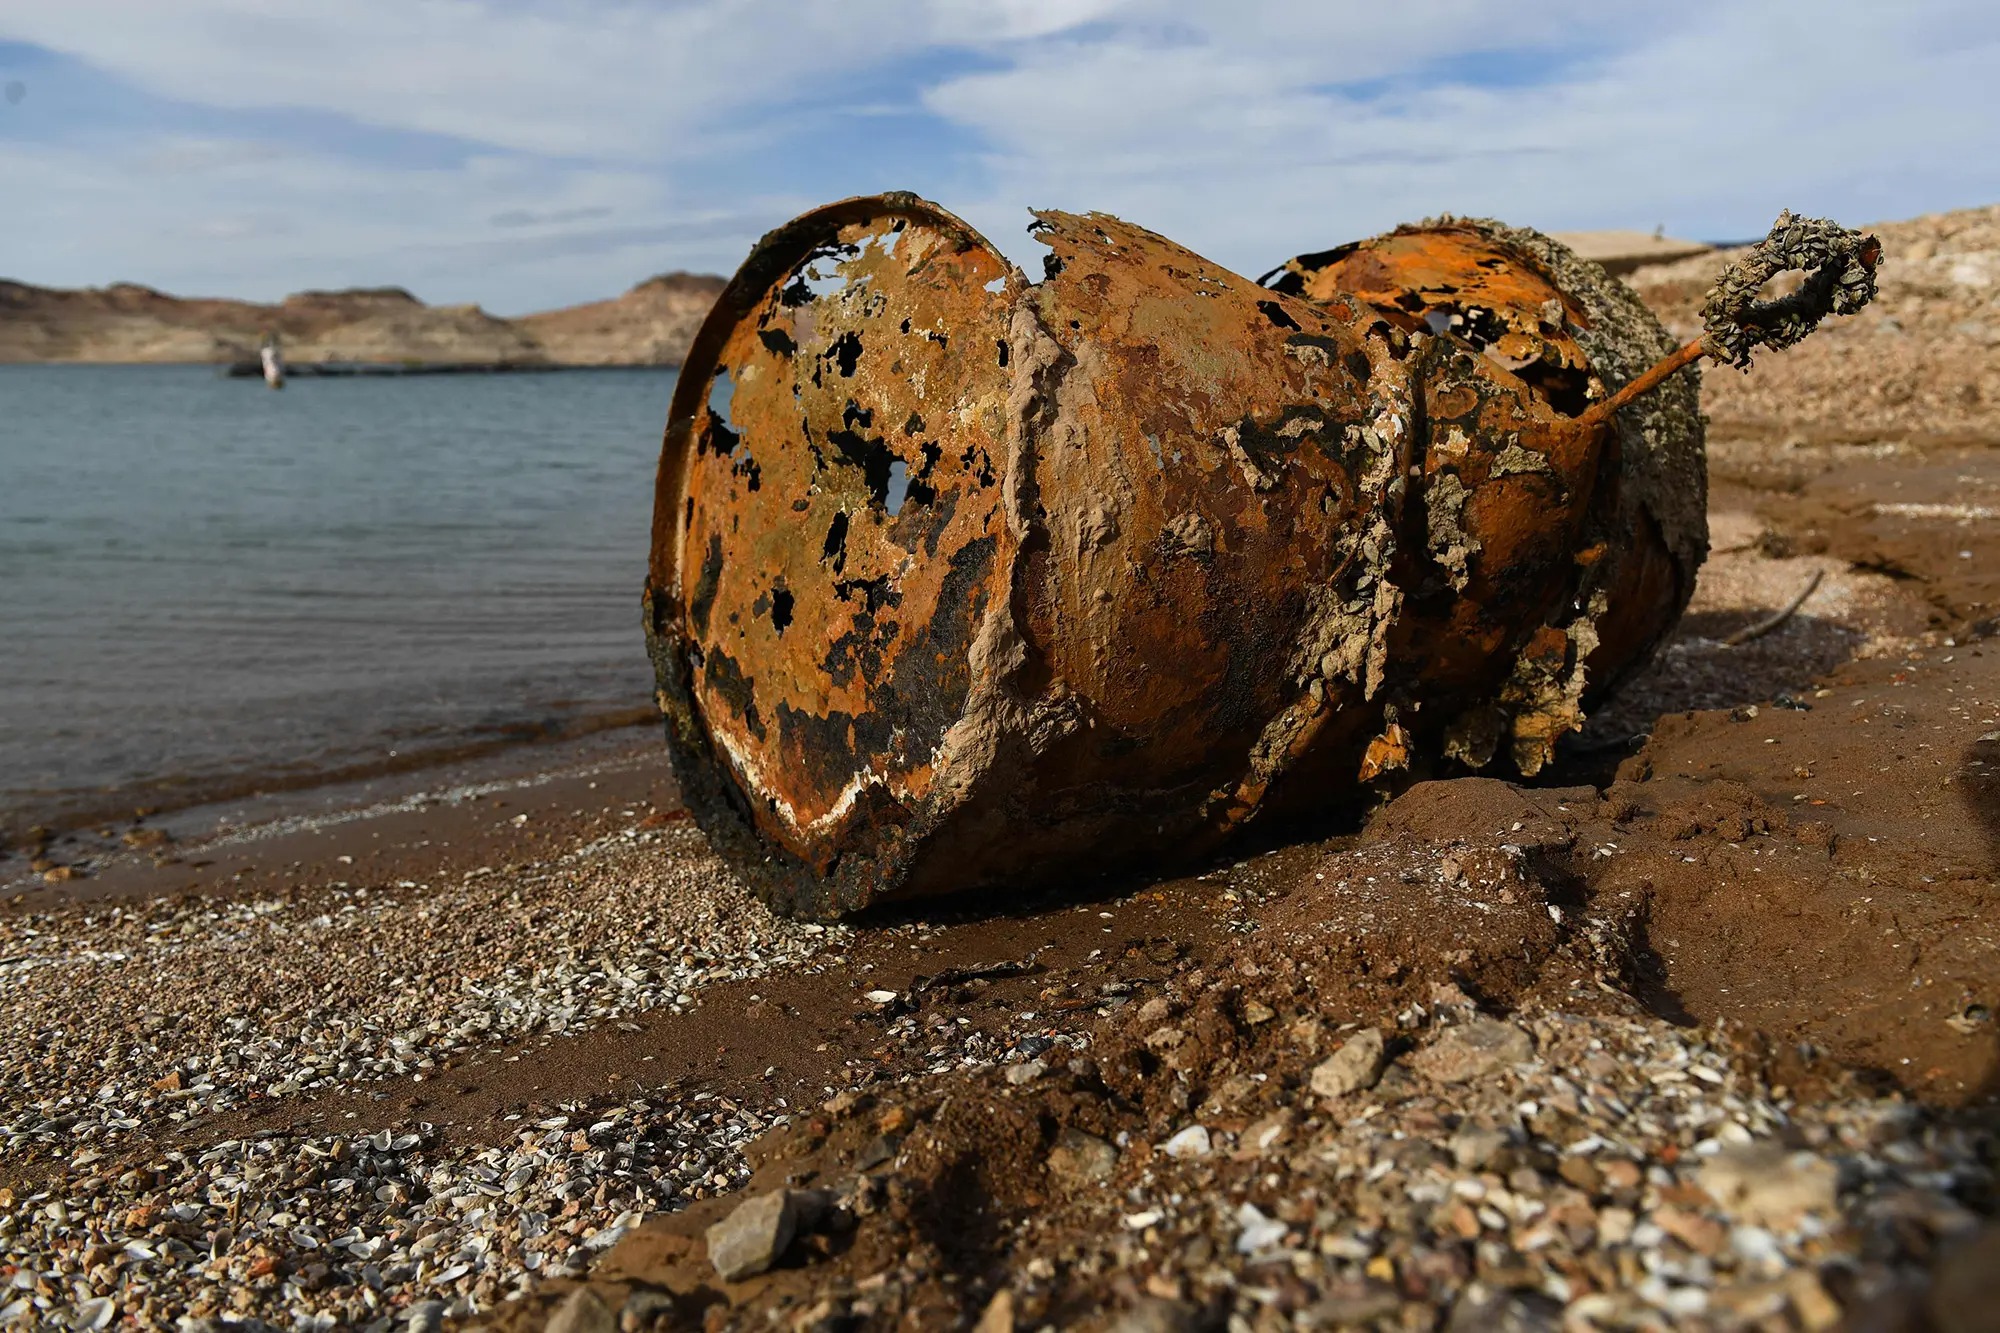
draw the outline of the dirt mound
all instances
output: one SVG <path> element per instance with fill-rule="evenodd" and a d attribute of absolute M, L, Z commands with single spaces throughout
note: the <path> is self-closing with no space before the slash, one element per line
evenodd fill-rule
<path fill-rule="evenodd" d="M 1859 439 L 1965 435 L 1987 440 L 2000 439 L 2000 204 L 1881 224 L 1871 229 L 1884 246 L 1877 301 L 1854 317 L 1831 320 L 1807 343 L 1779 354 L 1763 353 L 1747 375 L 1711 366 L 1704 371 L 1703 404 L 1718 432 L 1743 431 L 1789 436 Z M 1717 272 L 1742 251 L 1723 251 L 1637 269 L 1624 278 L 1683 341 L 1700 333 L 1699 308 Z"/>
<path fill-rule="evenodd" d="M 753 1144 L 748 1187 L 629 1231 L 581 1284 L 556 1281 L 500 1313 L 486 1326 L 533 1331 L 601 1310 L 635 1328 L 1072 1327 L 1128 1330 L 1311 1327 L 1555 1327 L 1563 1312 L 1614 1325 L 1825 1327 L 1843 1314 L 1920 1319 L 1926 1269 L 1943 1285 L 1979 1273 L 1978 1217 L 1995 1205 L 1986 1121 L 1881 1097 L 1853 1067 L 1856 1033 L 1882 1038 L 1883 1076 L 1923 1086 L 1950 1065 L 1958 1092 L 1992 1077 L 1992 1035 L 1943 974 L 1975 887 L 1935 900 L 1891 890 L 1872 837 L 1842 860 L 1840 833 L 1789 816 L 1746 783 L 1634 775 L 1610 787 L 1528 790 L 1486 778 L 1418 785 L 1379 814 L 1361 844 L 1297 863 L 1249 908 L 1252 927 L 1223 958 L 1174 964 L 1149 995 L 1108 1007 L 1080 1055 L 1061 1050 L 986 1069 L 844 1091 Z M 1805 906 L 1759 874 L 1797 858 L 1801 885 L 1868 865 L 1875 893 Z M 1654 756 L 1668 768 L 1716 744 L 1694 718 Z M 1990 986 L 1992 949 L 1985 945 L 1957 981 Z M 1922 1024 L 1898 1024 L 1887 1011 L 1929 1007 Z M 789 1231 L 755 1225 L 788 1209 Z"/>

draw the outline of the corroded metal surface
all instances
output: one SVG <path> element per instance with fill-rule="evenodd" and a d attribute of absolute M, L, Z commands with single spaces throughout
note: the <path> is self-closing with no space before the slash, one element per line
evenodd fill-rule
<path fill-rule="evenodd" d="M 1446 335 L 1431 347 L 1446 360 L 1470 352 L 1511 372 L 1546 410 L 1538 423 L 1463 423 L 1473 456 L 1469 467 L 1453 456 L 1459 436 L 1436 410 L 1429 415 L 1425 479 L 1432 550 L 1451 574 L 1454 597 L 1413 636 L 1411 668 L 1427 685 L 1457 678 L 1453 662 L 1493 637 L 1535 623 L 1503 688 L 1473 702 L 1446 727 L 1444 753 L 1477 767 L 1501 750 L 1530 774 L 1547 763 L 1557 738 L 1581 724 L 1586 704 L 1645 663 L 1683 612 L 1706 549 L 1704 442 L 1695 369 L 1681 369 L 1612 421 L 1594 504 L 1579 508 L 1571 485 L 1532 457 L 1549 415 L 1574 425 L 1675 350 L 1665 330 L 1628 290 L 1544 235 L 1484 220 L 1446 218 L 1292 260 L 1264 277 L 1266 285 L 1322 302 L 1360 301 L 1398 327 Z M 1561 593 L 1529 606 L 1536 592 Z"/>
<path fill-rule="evenodd" d="M 1613 601 L 1629 595 L 1651 605 L 1618 631 L 1624 653 L 1641 654 L 1679 607 L 1702 541 L 1632 498 L 1687 461 L 1688 439 L 1634 454 L 1630 422 L 1585 418 L 1586 406 L 1645 366 L 1642 348 L 1607 354 L 1604 302 L 1502 232 L 1474 224 L 1306 257 L 1262 287 L 1146 230 L 1103 215 L 1037 214 L 1047 276 L 1032 285 L 964 224 L 924 201 L 896 194 L 829 205 L 765 238 L 716 306 L 684 367 L 663 450 L 648 597 L 649 634 L 676 764 L 699 821 L 769 899 L 788 909 L 828 916 L 879 901 L 1188 859 L 1256 816 L 1322 808 L 1370 781 L 1450 754 L 1477 765 L 1503 746 L 1529 770 L 1576 720 L 1583 686 L 1600 668 Z M 1654 524 L 1635 558 L 1619 534 L 1635 515 Z"/>
<path fill-rule="evenodd" d="M 1000 509 L 1008 385 L 1007 317 L 1019 273 L 954 219 L 914 199 L 825 208 L 767 239 L 727 290 L 700 335 L 679 383 L 659 485 L 650 596 L 653 622 L 672 636 L 655 647 L 679 766 L 700 814 L 741 822 L 802 878 L 893 876 L 903 812 L 924 808 L 941 777 L 936 760 L 947 730 L 963 715 L 972 681 L 971 642 L 986 617 L 1005 605 L 1017 542 Z"/>

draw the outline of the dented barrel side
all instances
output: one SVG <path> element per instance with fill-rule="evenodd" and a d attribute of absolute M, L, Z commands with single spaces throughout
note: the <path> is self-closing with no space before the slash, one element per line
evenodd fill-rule
<path fill-rule="evenodd" d="M 1234 803 L 1248 802 L 1291 764 L 1308 720 L 1326 709 L 1320 644 L 1358 625 L 1365 645 L 1379 593 L 1374 581 L 1413 440 L 1410 379 L 1396 353 L 1332 313 L 1271 293 L 1158 235 L 1108 216 L 1042 212 L 1033 232 L 1049 249 L 1043 282 L 1025 291 L 1016 318 L 1018 419 L 1030 537 L 1023 549 L 1018 626 L 1028 657 L 1016 678 L 1003 781 L 946 833 L 934 875 L 919 871 L 911 892 L 946 891 L 946 876 L 1015 883 L 1048 875 L 1180 863 L 1214 843 Z M 1358 690 L 1370 667 L 1365 647 L 1334 688 Z"/>

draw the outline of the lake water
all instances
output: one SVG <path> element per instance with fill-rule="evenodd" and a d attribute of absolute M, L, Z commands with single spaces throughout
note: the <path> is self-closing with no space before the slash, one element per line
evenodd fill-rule
<path fill-rule="evenodd" d="M 409 761 L 414 754 L 590 725 L 651 704 L 640 617 L 655 462 L 675 376 L 668 370 L 293 381 L 282 393 L 198 367 L 0 366 L 0 827 L 99 816 L 267 783 Z"/>

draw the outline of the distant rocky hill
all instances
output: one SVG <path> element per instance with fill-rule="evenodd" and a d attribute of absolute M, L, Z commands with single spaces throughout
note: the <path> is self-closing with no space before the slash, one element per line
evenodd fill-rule
<path fill-rule="evenodd" d="M 223 299 L 179 298 L 130 282 L 83 290 L 46 289 L 0 279 L 0 362 L 231 362 L 254 356 L 267 332 L 279 334 L 289 360 L 546 365 L 677 365 L 725 280 L 711 276 L 674 273 L 651 278 L 613 299 L 511 319 L 494 316 L 473 305 L 428 306 L 400 287 L 301 292 L 270 305 Z"/>
<path fill-rule="evenodd" d="M 724 278 L 676 272 L 647 279 L 616 298 L 528 315 L 514 322 L 525 334 L 550 351 L 551 358 L 566 364 L 679 364 L 707 312 L 724 287 Z"/>

